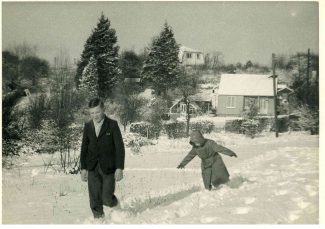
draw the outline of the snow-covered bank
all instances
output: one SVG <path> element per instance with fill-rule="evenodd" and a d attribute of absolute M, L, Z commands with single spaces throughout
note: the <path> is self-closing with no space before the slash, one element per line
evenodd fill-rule
<path fill-rule="evenodd" d="M 140 154 L 134 156 L 127 148 L 125 178 L 117 184 L 116 193 L 122 204 L 119 209 L 105 209 L 106 215 L 105 223 L 241 223 L 318 223 L 318 136 L 313 136 L 303 133 L 281 134 L 277 140 L 272 133 L 252 140 L 241 135 L 231 134 L 213 133 L 205 137 L 225 142 L 223 143 L 237 153 L 238 158 L 223 157 L 231 176 L 231 181 L 218 189 L 207 193 L 203 188 L 200 171 L 200 162 L 197 157 L 183 170 L 177 170 L 176 166 L 189 150 L 188 139 L 171 140 L 163 137 L 159 139 L 158 144 L 143 147 Z M 17 166 L 11 169 L 3 169 L 3 223 L 94 223 L 89 206 L 87 184 L 80 181 L 79 175 L 68 175 L 56 174 L 50 171 L 45 175 L 41 155 L 34 155 L 16 160 Z"/>

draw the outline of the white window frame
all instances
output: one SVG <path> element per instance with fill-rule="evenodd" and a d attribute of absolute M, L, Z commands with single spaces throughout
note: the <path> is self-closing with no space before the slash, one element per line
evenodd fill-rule
<path fill-rule="evenodd" d="M 236 98 L 235 96 L 227 96 L 226 104 L 226 108 L 236 108 L 235 104 Z"/>

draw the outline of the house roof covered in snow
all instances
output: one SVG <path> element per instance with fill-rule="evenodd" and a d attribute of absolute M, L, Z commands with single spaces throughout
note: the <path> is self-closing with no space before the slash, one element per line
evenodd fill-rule
<path fill-rule="evenodd" d="M 246 74 L 222 74 L 221 76 L 218 94 L 221 95 L 234 95 L 255 96 L 273 96 L 273 78 L 268 75 Z"/>
<path fill-rule="evenodd" d="M 277 87 L 277 91 L 280 92 L 289 92 L 290 93 L 294 91 L 294 90 L 290 88 L 285 84 L 278 84 Z"/>
<path fill-rule="evenodd" d="M 189 96 L 189 99 L 193 101 L 208 101 L 208 102 L 212 100 L 212 98 L 211 91 L 209 90 L 203 90 L 198 93 L 194 95 Z"/>
<path fill-rule="evenodd" d="M 180 49 L 180 51 L 185 52 L 197 53 L 201 53 L 203 52 L 190 48 L 185 46 L 181 46 Z"/>

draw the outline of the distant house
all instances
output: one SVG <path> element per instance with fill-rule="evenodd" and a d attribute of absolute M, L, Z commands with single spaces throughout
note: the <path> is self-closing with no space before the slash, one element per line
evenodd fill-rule
<path fill-rule="evenodd" d="M 181 46 L 179 50 L 179 55 L 178 55 L 180 63 L 183 65 L 187 66 L 191 66 L 200 65 L 204 64 L 204 57 L 203 52 L 195 50 L 194 49 L 183 46 Z"/>
<path fill-rule="evenodd" d="M 222 116 L 241 116 L 243 111 L 247 109 L 252 101 L 255 102 L 258 107 L 259 111 L 259 115 L 264 115 L 269 116 L 274 114 L 273 84 L 273 79 L 268 75 L 242 74 L 222 74 L 221 76 L 219 88 L 218 93 L 218 98 L 217 115 Z"/>
<path fill-rule="evenodd" d="M 277 87 L 277 96 L 279 103 L 279 110 L 278 110 L 280 114 L 289 114 L 289 103 L 291 96 L 292 95 L 294 91 L 285 84 L 278 84 Z"/>
<path fill-rule="evenodd" d="M 288 103 L 289 97 L 294 91 L 285 84 L 278 84 L 277 87 L 277 96 L 281 104 L 282 103 Z"/>
<path fill-rule="evenodd" d="M 208 113 L 211 111 L 212 107 L 212 101 L 211 96 L 204 93 L 199 93 L 188 97 L 190 101 L 190 114 L 197 115 Z M 177 117 L 186 115 L 186 106 L 184 98 L 174 101 L 173 105 L 169 108 L 169 114 L 172 116 L 177 116 Z"/>

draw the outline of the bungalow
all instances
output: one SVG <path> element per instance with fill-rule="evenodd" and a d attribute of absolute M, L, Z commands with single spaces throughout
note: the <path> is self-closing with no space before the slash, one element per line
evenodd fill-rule
<path fill-rule="evenodd" d="M 188 66 L 203 65 L 204 63 L 204 59 L 203 52 L 199 51 L 183 46 L 181 46 L 179 50 L 178 59 L 179 57 L 179 62 L 183 65 Z"/>
<path fill-rule="evenodd" d="M 211 111 L 212 107 L 212 101 L 211 96 L 205 93 L 201 92 L 191 96 L 189 96 L 190 104 L 190 114 L 197 115 L 201 114 L 208 113 Z M 182 99 L 175 100 L 173 104 L 169 109 L 169 115 L 178 117 L 181 116 L 185 116 L 186 112 L 186 105 L 183 97 Z"/>
<path fill-rule="evenodd" d="M 247 109 L 252 101 L 256 102 L 259 110 L 259 114 L 262 115 L 270 116 L 274 114 L 273 84 L 273 79 L 268 75 L 242 74 L 222 74 L 221 76 L 219 88 L 218 93 L 218 98 L 217 115 L 222 116 L 242 116 L 243 111 Z"/>
<path fill-rule="evenodd" d="M 289 97 L 291 96 L 294 91 L 285 84 L 278 84 L 277 87 L 277 96 L 281 104 L 282 103 L 288 103 Z"/>

